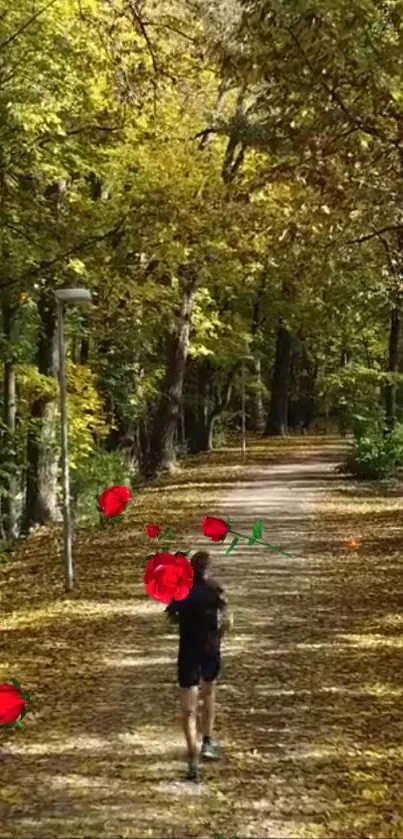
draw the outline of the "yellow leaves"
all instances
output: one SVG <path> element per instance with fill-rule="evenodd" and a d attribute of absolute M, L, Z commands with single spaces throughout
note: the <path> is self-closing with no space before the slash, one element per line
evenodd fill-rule
<path fill-rule="evenodd" d="M 214 345 L 209 347 L 205 343 L 211 341 L 219 334 L 221 322 L 217 312 L 212 306 L 212 298 L 207 288 L 199 289 L 196 295 L 192 316 L 192 326 L 195 332 L 190 349 L 190 353 L 193 358 L 199 355 L 210 355 L 214 354 Z"/>
<path fill-rule="evenodd" d="M 361 797 L 367 802 L 376 803 L 384 801 L 388 798 L 390 793 L 389 788 L 387 784 L 379 784 L 370 788 L 368 787 L 364 788 L 361 793 Z"/>
<path fill-rule="evenodd" d="M 371 143 L 371 138 L 367 135 L 363 135 L 362 133 L 359 138 L 360 145 L 363 150 L 367 150 L 369 147 Z"/>
<path fill-rule="evenodd" d="M 24 801 L 24 791 L 14 788 L 3 787 L 0 791 L 0 802 L 13 805 L 21 805 Z"/>
<path fill-rule="evenodd" d="M 250 456 L 257 482 L 251 481 L 251 465 L 242 466 L 234 445 L 190 461 L 192 467 L 139 493 L 122 526 L 112 533 L 80 530 L 76 536 L 77 600 L 62 601 L 60 558 L 60 530 L 48 529 L 18 546 L 15 579 L 4 586 L 5 635 L 12 673 L 30 690 L 36 710 L 26 717 L 25 730 L 3 743 L 2 803 L 9 804 L 14 832 L 23 836 L 32 815 L 38 835 L 139 837 L 168 835 L 195 836 L 341 836 L 380 836 L 396 839 L 402 835 L 401 779 L 403 763 L 401 724 L 402 693 L 399 650 L 365 650 L 337 643 L 341 626 L 346 635 L 380 634 L 389 627 L 397 636 L 401 562 L 385 562 L 385 552 L 360 558 L 345 555 L 341 547 L 345 533 L 360 533 L 362 524 L 375 519 L 376 497 L 361 509 L 358 497 L 345 498 L 337 491 L 331 520 L 318 475 L 319 491 L 309 516 L 311 489 L 303 488 L 302 513 L 292 485 L 307 474 L 307 459 L 312 453 L 313 467 L 318 471 L 319 456 L 339 442 L 251 439 Z M 236 613 L 237 634 L 227 640 L 224 655 L 224 676 L 217 690 L 219 729 L 227 768 L 206 766 L 204 782 L 197 793 L 184 784 L 184 746 L 175 698 L 176 640 L 165 630 L 161 605 L 145 599 L 137 564 L 147 552 L 144 523 L 151 519 L 172 526 L 176 534 L 196 534 L 206 508 L 230 507 L 235 498 L 239 516 L 246 515 L 256 501 L 270 512 L 270 525 L 305 545 L 302 561 L 279 568 L 262 554 L 250 554 L 228 568 L 217 548 L 217 576 L 226 586 Z M 378 499 L 389 524 L 396 521 L 396 509 Z M 274 464 L 284 458 L 287 468 L 282 477 Z"/>
<path fill-rule="evenodd" d="M 393 99 L 397 102 L 401 102 L 403 99 L 403 89 L 401 85 L 391 88 L 390 92 Z"/>
<path fill-rule="evenodd" d="M 36 366 L 30 365 L 18 365 L 17 370 L 17 382 L 21 388 L 22 404 L 27 403 L 29 404 L 36 399 L 41 398 L 50 401 L 56 398 L 57 394 L 57 383 L 54 378 L 45 376 L 39 372 Z"/>
<path fill-rule="evenodd" d="M 67 264 L 67 268 L 71 270 L 75 274 L 81 277 L 87 275 L 87 269 L 85 263 L 81 260 L 77 258 L 71 258 Z"/>
<path fill-rule="evenodd" d="M 87 367 L 83 365 L 75 365 L 69 362 L 67 366 L 68 399 L 69 419 L 69 436 L 71 448 L 71 469 L 77 469 L 90 455 L 94 450 L 94 443 L 93 434 L 95 433 L 101 437 L 106 435 L 109 430 L 109 425 L 104 419 L 102 401 L 95 384 L 95 374 Z"/>

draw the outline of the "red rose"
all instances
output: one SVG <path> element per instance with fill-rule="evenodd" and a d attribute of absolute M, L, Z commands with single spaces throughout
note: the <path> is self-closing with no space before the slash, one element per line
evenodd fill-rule
<path fill-rule="evenodd" d="M 225 537 L 229 530 L 228 524 L 222 518 L 208 517 L 208 516 L 203 519 L 201 527 L 204 535 L 212 541 L 217 542 L 221 541 Z"/>
<path fill-rule="evenodd" d="M 158 537 L 159 534 L 161 529 L 160 525 L 151 523 L 147 525 L 147 534 L 149 538 L 154 538 Z"/>
<path fill-rule="evenodd" d="M 121 514 L 124 510 L 127 504 L 132 497 L 129 489 L 125 486 L 113 486 L 104 490 L 99 497 L 99 506 L 106 517 L 114 517 Z"/>
<path fill-rule="evenodd" d="M 190 562 L 183 554 L 179 553 L 174 555 L 168 552 L 157 553 L 147 561 L 144 577 L 145 590 L 151 597 L 161 602 L 168 604 L 172 599 L 181 600 L 186 598 L 193 584 L 193 569 Z"/>
<path fill-rule="evenodd" d="M 25 709 L 25 706 L 28 696 L 27 694 L 21 694 L 20 688 L 12 684 L 0 684 L 0 725 L 9 725 L 17 721 L 20 716 Z"/>

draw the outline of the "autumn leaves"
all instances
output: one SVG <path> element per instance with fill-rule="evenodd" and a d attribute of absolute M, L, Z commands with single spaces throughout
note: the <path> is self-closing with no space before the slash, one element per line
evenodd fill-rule
<path fill-rule="evenodd" d="M 172 599 L 181 600 L 186 598 L 193 584 L 193 569 L 188 557 L 190 549 L 172 552 L 165 543 L 174 537 L 171 528 L 162 534 L 160 524 L 150 522 L 147 526 L 147 534 L 150 539 L 155 539 L 161 543 L 161 549 L 146 556 L 145 561 L 146 565 L 144 576 L 144 584 L 146 593 L 152 598 L 164 603 L 169 603 Z M 247 545 L 261 545 L 286 556 L 290 556 L 262 539 L 263 522 L 259 520 L 254 523 L 251 535 L 242 534 L 233 530 L 230 520 L 226 521 L 220 517 L 205 516 L 202 521 L 201 528 L 205 537 L 215 543 L 223 543 L 230 533 L 233 537 L 226 551 L 227 556 L 233 551 L 241 540 L 246 540 Z M 113 486 L 104 490 L 100 495 L 98 501 L 98 507 L 101 513 L 108 519 L 118 520 L 132 497 L 129 489 L 124 486 Z"/>
<path fill-rule="evenodd" d="M 169 603 L 172 599 L 181 600 L 186 598 L 193 584 L 193 568 L 187 557 L 190 551 L 170 553 L 165 545 L 160 551 L 146 557 L 147 564 L 144 576 L 145 591 L 153 598 L 164 603 Z M 238 533 L 232 530 L 230 521 L 215 517 L 205 516 L 202 521 L 201 528 L 205 537 L 216 543 L 223 543 L 230 532 L 234 536 L 227 550 L 226 556 L 232 552 L 241 539 L 247 540 L 247 545 L 259 544 L 277 551 L 277 549 L 262 540 L 263 523 L 259 521 L 254 524 L 251 537 Z M 147 527 L 147 535 L 151 538 L 160 539 L 161 529 L 158 524 L 150 523 Z M 163 539 L 172 538 L 173 532 L 168 530 Z"/>
<path fill-rule="evenodd" d="M 162 535 L 160 524 L 150 523 L 147 526 L 147 534 L 150 539 L 155 539 L 162 542 L 161 549 L 148 555 L 144 561 L 146 565 L 144 576 L 144 584 L 146 593 L 151 597 L 163 603 L 169 603 L 172 599 L 181 600 L 187 597 L 193 584 L 193 568 L 187 557 L 191 550 L 171 552 L 165 543 L 173 538 L 173 532 L 169 529 Z M 290 556 L 262 540 L 263 524 L 260 520 L 254 523 L 251 537 L 232 530 L 231 522 L 218 517 L 206 516 L 202 519 L 201 528 L 204 536 L 214 543 L 223 543 L 229 533 L 233 536 L 232 540 L 227 549 L 226 556 L 230 554 L 241 540 L 246 540 L 248 545 L 258 544 L 288 556 Z M 107 518 L 119 521 L 121 514 L 125 509 L 132 497 L 129 489 L 124 486 L 113 486 L 104 490 L 99 496 L 98 505 L 100 512 Z"/>

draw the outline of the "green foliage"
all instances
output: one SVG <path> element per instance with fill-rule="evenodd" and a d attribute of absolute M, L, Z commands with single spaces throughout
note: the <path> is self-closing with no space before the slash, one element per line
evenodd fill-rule
<path fill-rule="evenodd" d="M 20 389 L 22 399 L 22 403 L 29 412 L 31 410 L 33 402 L 37 400 L 43 400 L 43 402 L 48 402 L 57 399 L 58 395 L 58 387 L 57 382 L 54 378 L 46 376 L 40 373 L 34 365 L 19 365 L 17 368 L 17 383 Z"/>
<path fill-rule="evenodd" d="M 67 367 L 70 466 L 73 471 L 86 461 L 93 452 L 98 441 L 105 437 L 110 428 L 104 418 L 102 400 L 96 386 L 96 375 L 86 366 L 68 362 Z M 57 379 L 39 373 L 35 365 L 17 365 L 17 382 L 19 393 L 19 409 L 21 421 L 14 442 L 14 446 L 18 444 L 21 458 L 27 427 L 40 427 L 40 420 L 32 418 L 31 414 L 33 403 L 38 400 L 45 404 L 59 400 Z M 60 439 L 59 418 L 57 440 Z M 58 441 L 55 449 L 60 450 Z"/>
<path fill-rule="evenodd" d="M 367 436 L 360 436 L 355 442 L 352 449 L 342 467 L 342 471 L 348 472 L 358 478 L 370 480 L 393 477 L 399 474 L 403 466 L 403 425 L 399 424 L 390 435 L 384 436 L 381 431 Z"/>
<path fill-rule="evenodd" d="M 367 368 L 362 364 L 351 362 L 338 370 L 323 377 L 321 384 L 321 395 L 328 410 L 343 420 L 345 427 L 353 430 L 356 435 L 360 436 L 371 428 L 381 429 L 383 425 L 383 408 L 380 402 L 382 388 L 388 380 L 387 374 L 378 368 Z"/>
<path fill-rule="evenodd" d="M 0 499 L 8 496 L 9 492 L 8 488 L 11 480 L 15 475 L 17 468 L 16 457 L 17 453 L 16 448 L 16 440 L 11 438 L 9 431 L 4 422 L 0 420 Z"/>
<path fill-rule="evenodd" d="M 75 506 L 76 514 L 94 521 L 99 520 L 99 513 L 97 507 L 97 499 L 102 491 L 110 486 L 119 485 L 126 485 L 133 490 L 137 483 L 135 473 L 127 458 L 120 452 L 108 453 L 97 449 L 90 457 L 75 470 L 72 476 L 72 493 Z"/>
<path fill-rule="evenodd" d="M 83 328 L 79 316 L 65 315 L 68 346 L 76 363 L 84 330 L 91 352 L 86 365 L 68 365 L 70 448 L 73 472 L 82 470 L 111 426 L 139 440 L 147 436 L 159 403 L 172 339 L 180 327 L 185 288 L 195 280 L 195 296 L 188 313 L 190 328 L 189 356 L 197 362 L 212 362 L 205 377 L 210 411 L 225 403 L 226 379 L 245 353 L 260 350 L 263 381 L 247 381 L 247 402 L 259 391 L 267 398 L 279 319 L 302 344 L 307 371 L 296 372 L 295 405 L 314 369 L 318 392 L 327 408 L 361 437 L 382 427 L 382 399 L 390 306 L 399 290 L 394 229 L 401 205 L 398 141 L 401 125 L 401 35 L 385 6 L 368 3 L 364 28 L 362 6 L 321 0 L 315 18 L 302 2 L 277 1 L 270 10 L 264 0 L 227 4 L 225 13 L 214 4 L 187 3 L 146 5 L 145 26 L 138 19 L 137 3 L 55 0 L 30 21 L 25 2 L 18 0 L 11 6 L 0 0 L 2 85 L 0 95 L 0 257 L 2 278 L 20 310 L 20 334 L 15 341 L 0 338 L 0 357 L 18 361 L 18 426 L 23 448 L 32 410 L 57 399 L 57 383 L 37 371 L 35 354 L 44 297 L 61 285 L 83 284 L 97 292 L 97 306 L 88 312 Z M 215 442 L 221 442 L 234 420 L 240 380 L 236 374 L 232 394 L 214 428 Z M 189 403 L 199 398 L 201 377 L 185 396 Z M 362 247 L 348 244 L 353 237 L 366 239 Z M 340 360 L 347 347 L 349 362 L 342 368 Z M 208 125 L 212 129 L 200 144 L 200 134 Z"/>
<path fill-rule="evenodd" d="M 95 439 L 99 440 L 106 436 L 110 428 L 104 419 L 102 401 L 95 384 L 95 375 L 87 366 L 68 363 L 67 368 L 69 427 L 70 461 L 70 467 L 74 472 L 80 465 L 85 463 L 94 451 L 95 447 Z"/>

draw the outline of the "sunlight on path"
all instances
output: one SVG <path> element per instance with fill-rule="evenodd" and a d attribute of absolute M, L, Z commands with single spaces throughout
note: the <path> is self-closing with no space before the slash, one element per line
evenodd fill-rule
<path fill-rule="evenodd" d="M 249 453 L 250 464 L 231 463 L 231 454 L 212 453 L 165 485 L 147 490 L 120 531 L 81 533 L 77 546 L 78 585 L 74 598 L 66 600 L 60 590 L 60 542 L 46 533 L 23 544 L 14 566 L 2 582 L 4 613 L 2 679 L 18 678 L 34 699 L 21 731 L 1 731 L 0 839 L 142 839 L 210 839 L 214 837 L 324 839 L 347 835 L 353 839 L 399 839 L 403 834 L 400 779 L 403 775 L 401 708 L 403 655 L 401 605 L 403 601 L 399 548 L 365 554 L 367 529 L 376 536 L 377 504 L 366 497 L 360 507 L 354 497 L 337 505 L 341 481 L 333 472 L 338 453 L 321 443 L 299 451 L 285 463 L 270 462 L 262 445 Z M 163 521 L 177 529 L 181 540 L 194 549 L 207 546 L 199 525 L 203 515 L 230 515 L 235 530 L 248 534 L 257 518 L 264 522 L 263 538 L 291 554 L 291 559 L 255 546 L 238 545 L 231 556 L 225 557 L 226 545 L 210 545 L 215 574 L 225 587 L 235 613 L 234 633 L 224 641 L 224 668 L 218 691 L 217 732 L 224 755 L 220 764 L 206 766 L 200 788 L 184 782 L 184 746 L 179 723 L 176 678 L 177 636 L 164 618 L 164 606 L 145 597 L 139 565 L 149 546 L 143 532 L 145 520 Z M 361 514 L 362 554 L 347 554 L 343 540 L 355 532 L 357 514 Z M 317 512 L 336 516 L 336 523 L 318 522 Z M 392 514 L 385 503 L 382 516 Z"/>
<path fill-rule="evenodd" d="M 303 834 L 307 827 L 306 818 L 300 819 L 302 796 L 307 801 L 308 791 L 293 777 L 295 792 L 287 791 L 289 772 L 286 763 L 284 775 L 278 771 L 278 761 L 291 761 L 296 752 L 296 744 L 303 731 L 309 710 L 313 673 L 305 673 L 306 688 L 302 685 L 300 667 L 292 667 L 300 651 L 310 647 L 310 617 L 303 597 L 311 588 L 309 543 L 315 536 L 314 513 L 318 496 L 328 490 L 325 478 L 334 471 L 334 463 L 299 462 L 267 466 L 264 477 L 259 470 L 259 480 L 228 491 L 219 512 L 230 516 L 235 531 L 250 534 L 254 520 L 261 518 L 264 524 L 263 538 L 293 556 L 288 558 L 263 548 L 239 545 L 231 557 L 225 558 L 221 547 L 216 550 L 218 578 L 222 579 L 235 607 L 235 637 L 228 639 L 224 682 L 231 686 L 231 713 L 219 704 L 219 719 L 224 716 L 227 739 L 229 733 L 228 782 L 233 771 L 241 800 L 234 802 L 238 835 L 243 836 L 291 837 Z M 269 764 L 271 766 L 266 778 L 269 789 L 268 797 L 259 802 L 259 790 Z M 273 706 L 273 699 L 284 701 L 277 725 L 270 725 L 279 711 L 278 705 Z M 287 811 L 295 812 L 295 818 L 283 817 L 285 802 Z M 284 702 L 287 698 L 293 702 L 292 713 Z M 309 823 L 310 836 L 316 835 L 314 824 Z M 281 744 L 282 733 L 288 738 L 293 738 Z M 288 679 L 292 685 L 277 684 Z M 248 643 L 242 645 L 243 634 Z M 242 764 L 241 774 L 236 763 Z"/>

